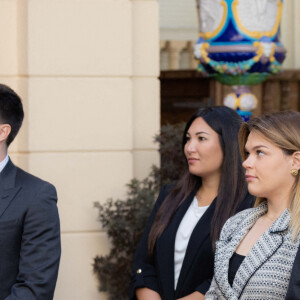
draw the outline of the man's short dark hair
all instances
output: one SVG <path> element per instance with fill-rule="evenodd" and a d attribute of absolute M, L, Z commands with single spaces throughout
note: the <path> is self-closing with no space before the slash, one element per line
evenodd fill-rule
<path fill-rule="evenodd" d="M 23 106 L 20 98 L 12 89 L 5 85 L 0 84 L 0 124 L 9 124 L 11 127 L 11 131 L 6 141 L 7 146 L 9 146 L 16 136 L 18 132 L 21 127 L 24 116 Z"/>

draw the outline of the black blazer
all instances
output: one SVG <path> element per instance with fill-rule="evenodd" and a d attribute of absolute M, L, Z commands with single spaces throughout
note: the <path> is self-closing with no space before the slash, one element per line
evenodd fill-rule
<path fill-rule="evenodd" d="M 289 284 L 287 294 L 285 300 L 300 300 L 300 247 L 299 247 L 297 252 L 293 266 Z"/>
<path fill-rule="evenodd" d="M 60 232 L 58 212 L 56 204 L 57 200 L 56 191 L 54 186 L 35 177 L 14 166 L 10 160 L 0 174 L 0 300 L 52 300 L 57 277 L 60 254 Z"/>
<path fill-rule="evenodd" d="M 136 299 L 135 290 L 140 287 L 147 287 L 158 292 L 163 300 L 174 300 L 188 295 L 196 291 L 205 294 L 209 288 L 213 276 L 214 264 L 214 256 L 210 234 L 210 226 L 215 207 L 215 199 L 198 222 L 195 227 L 190 238 L 175 292 L 174 283 L 174 250 L 176 234 L 181 221 L 195 196 L 195 192 L 191 193 L 178 209 L 171 221 L 161 236 L 157 239 L 154 251 L 154 259 L 152 263 L 149 259 L 147 246 L 148 244 L 148 235 L 156 214 L 161 204 L 166 197 L 169 191 L 169 187 L 163 187 L 153 210 L 135 254 L 133 265 L 132 279 L 130 289 L 130 299 Z M 247 208 L 253 205 L 252 196 L 249 195 L 244 201 L 241 209 Z"/>

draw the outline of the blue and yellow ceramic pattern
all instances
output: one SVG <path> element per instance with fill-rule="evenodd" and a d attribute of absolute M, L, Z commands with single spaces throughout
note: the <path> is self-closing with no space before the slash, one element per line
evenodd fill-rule
<path fill-rule="evenodd" d="M 279 39 L 279 29 L 282 12 L 283 0 L 199 0 L 199 11 L 200 31 L 199 38 L 196 44 L 194 53 L 199 62 L 198 70 L 208 75 L 216 77 L 217 80 L 228 85 L 251 85 L 260 83 L 271 74 L 276 74 L 281 71 L 281 65 L 285 58 L 285 50 Z"/>

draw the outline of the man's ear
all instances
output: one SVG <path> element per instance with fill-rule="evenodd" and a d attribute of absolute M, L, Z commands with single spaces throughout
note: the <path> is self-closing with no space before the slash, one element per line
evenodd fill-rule
<path fill-rule="evenodd" d="M 292 155 L 292 167 L 295 169 L 300 170 L 300 151 L 295 151 Z"/>
<path fill-rule="evenodd" d="M 5 141 L 8 137 L 11 131 L 11 126 L 8 124 L 0 124 L 0 142 L 1 142 Z"/>

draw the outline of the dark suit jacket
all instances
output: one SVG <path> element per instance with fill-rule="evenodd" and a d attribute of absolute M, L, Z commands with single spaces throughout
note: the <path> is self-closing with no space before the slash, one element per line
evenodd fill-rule
<path fill-rule="evenodd" d="M 289 284 L 287 294 L 285 300 L 300 300 L 300 247 L 299 247 L 297 252 L 293 266 L 293 267 Z"/>
<path fill-rule="evenodd" d="M 176 288 L 174 292 L 174 249 L 176 234 L 181 221 L 190 205 L 196 193 L 191 193 L 178 209 L 171 221 L 163 233 L 158 239 L 155 246 L 153 263 L 149 260 L 147 247 L 148 239 L 148 235 L 156 214 L 161 204 L 168 194 L 169 188 L 163 187 L 153 210 L 135 254 L 133 265 L 132 280 L 130 290 L 130 299 L 136 299 L 135 292 L 138 287 L 147 287 L 158 292 L 163 300 L 174 300 L 188 295 L 196 291 L 205 294 L 209 287 L 213 276 L 214 260 L 214 256 L 210 234 L 210 226 L 215 207 L 215 199 L 198 222 L 193 231 L 189 241 Z M 247 208 L 253 205 L 252 196 L 250 196 L 244 200 L 242 209 Z"/>
<path fill-rule="evenodd" d="M 58 213 L 56 204 L 57 200 L 56 190 L 52 185 L 33 176 L 14 166 L 10 160 L 0 174 L 0 300 L 52 300 L 56 282 L 60 257 L 60 230 Z"/>

